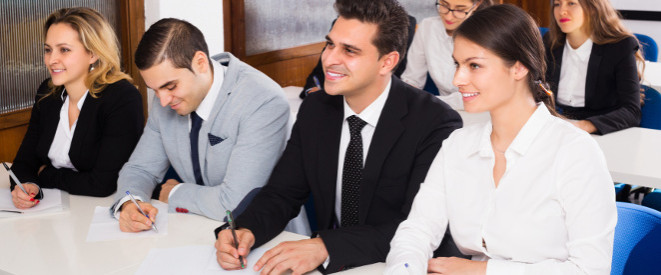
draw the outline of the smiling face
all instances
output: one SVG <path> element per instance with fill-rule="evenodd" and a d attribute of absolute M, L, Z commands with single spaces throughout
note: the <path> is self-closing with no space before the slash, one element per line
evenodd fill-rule
<path fill-rule="evenodd" d="M 209 79 L 210 72 L 208 66 L 204 67 L 204 63 L 197 62 L 197 53 L 192 64 L 193 71 L 185 68 L 176 68 L 169 59 L 165 59 L 164 61 L 145 70 L 140 70 L 140 74 L 149 88 L 153 89 L 160 100 L 162 107 L 168 106 L 179 115 L 187 115 L 196 110 L 210 89 L 211 83 L 213 79 Z M 208 63 L 205 54 L 202 62 Z"/>
<path fill-rule="evenodd" d="M 83 46 L 80 40 L 79 35 L 69 24 L 63 23 L 59 23 L 53 25 L 48 29 L 44 46 L 44 63 L 47 67 L 54 85 L 59 86 L 64 85 L 67 90 L 82 89 L 88 89 L 84 85 L 84 81 L 89 71 L 90 65 L 96 62 L 97 58 Z"/>
<path fill-rule="evenodd" d="M 578 0 L 554 0 L 553 5 L 553 9 L 554 19 L 564 34 L 568 34 L 581 33 L 585 33 L 584 23 L 586 23 L 585 18 L 585 14 L 583 9 Z"/>
<path fill-rule="evenodd" d="M 473 7 L 474 4 L 472 0 L 442 0 L 438 2 L 440 5 L 449 9 L 455 10 L 455 12 L 449 12 L 445 14 L 439 13 L 440 17 L 442 18 L 445 29 L 450 33 L 456 29 L 465 20 L 476 10 L 477 4 Z M 456 14 L 468 12 L 470 13 L 463 18 L 458 18 L 454 15 Z"/>
<path fill-rule="evenodd" d="M 469 112 L 481 112 L 488 111 L 492 112 L 512 102 L 514 97 L 518 96 L 516 90 L 517 79 L 521 79 L 521 76 L 517 76 L 516 69 L 520 63 L 510 66 L 501 58 L 492 52 L 461 36 L 455 37 L 455 45 L 453 54 L 457 67 L 454 78 L 453 84 L 459 88 L 459 92 L 462 94 L 465 110 Z"/>
<path fill-rule="evenodd" d="M 339 17 L 327 37 L 327 44 L 323 52 L 321 57 L 325 79 L 324 88 L 327 93 L 331 95 L 343 95 L 346 97 L 372 92 L 373 91 L 378 74 L 390 73 L 384 69 L 383 63 L 388 55 L 384 55 L 380 59 L 378 50 L 372 42 L 377 32 L 377 24 L 365 23 L 355 19 L 347 19 Z"/>

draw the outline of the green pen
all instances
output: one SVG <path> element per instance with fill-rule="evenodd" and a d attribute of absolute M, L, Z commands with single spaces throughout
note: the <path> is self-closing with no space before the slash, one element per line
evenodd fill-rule
<path fill-rule="evenodd" d="M 227 218 L 229 225 L 230 229 L 233 236 L 235 249 L 239 250 L 238 249 L 238 242 L 237 237 L 235 231 L 236 226 L 234 220 L 233 216 L 231 211 L 227 210 L 226 211 Z M 241 268 L 244 269 L 245 267 L 244 263 L 243 258 L 240 254 L 239 257 L 239 259 L 241 264 Z"/>

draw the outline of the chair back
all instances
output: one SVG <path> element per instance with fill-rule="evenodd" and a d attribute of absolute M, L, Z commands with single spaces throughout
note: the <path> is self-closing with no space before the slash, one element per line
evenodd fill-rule
<path fill-rule="evenodd" d="M 658 48 L 657 44 L 654 39 L 649 36 L 642 34 L 634 33 L 634 34 L 639 41 L 642 47 L 641 51 L 642 51 L 644 59 L 649 61 L 656 62 L 657 62 L 658 58 Z"/>
<path fill-rule="evenodd" d="M 549 31 L 549 29 L 545 27 L 539 27 L 539 30 L 542 37 Z"/>
<path fill-rule="evenodd" d="M 644 91 L 645 97 L 644 104 L 641 109 L 642 114 L 640 126 L 641 127 L 645 128 L 661 130 L 661 93 L 654 89 L 650 87 L 645 85 L 641 85 Z"/>
<path fill-rule="evenodd" d="M 618 221 L 615 229 L 613 254 L 611 271 L 611 275 L 632 274 L 659 274 L 658 262 L 661 257 L 661 212 L 642 206 L 634 204 L 622 202 L 616 202 L 618 214 Z"/>

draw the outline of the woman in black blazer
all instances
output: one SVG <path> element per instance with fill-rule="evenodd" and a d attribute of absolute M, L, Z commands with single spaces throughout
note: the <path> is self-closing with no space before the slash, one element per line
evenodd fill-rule
<path fill-rule="evenodd" d="M 641 116 L 640 103 L 640 77 L 642 73 L 638 71 L 637 62 L 645 62 L 639 50 L 639 42 L 621 23 L 618 13 L 613 9 L 608 0 L 554 0 L 552 10 L 554 19 L 544 40 L 547 54 L 547 78 L 555 95 L 558 111 L 578 127 L 590 133 L 604 134 L 639 125 Z M 589 59 L 579 60 L 581 52 L 586 56 L 589 50 Z M 580 87 L 583 82 L 586 86 Z"/>
<path fill-rule="evenodd" d="M 75 195 L 108 196 L 115 192 L 118 173 L 131 154 L 142 132 L 144 120 L 141 96 L 128 75 L 121 72 L 117 39 L 112 29 L 102 15 L 90 8 L 70 8 L 58 10 L 49 16 L 44 26 L 44 62 L 52 77 L 41 84 L 37 92 L 28 128 L 13 164 L 12 169 L 29 194 L 25 193 L 12 182 L 12 200 L 17 208 L 28 208 L 36 205 L 43 196 L 40 188 L 57 188 Z"/>

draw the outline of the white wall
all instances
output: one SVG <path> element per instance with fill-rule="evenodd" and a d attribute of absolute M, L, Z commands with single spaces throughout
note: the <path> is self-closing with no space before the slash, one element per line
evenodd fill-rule
<path fill-rule="evenodd" d="M 624 20 L 623 21 L 626 27 L 633 32 L 647 35 L 653 38 L 660 47 L 661 45 L 661 22 L 659 21 Z M 657 0 L 611 0 L 611 3 L 615 9 L 622 10 L 647 11 L 657 11 L 661 12 L 661 1 Z"/>
<path fill-rule="evenodd" d="M 209 50 L 211 56 L 224 51 L 223 11 L 223 1 L 217 0 L 145 0 L 145 29 L 147 30 L 150 25 L 161 19 L 170 17 L 185 20 L 191 23 L 201 30 L 205 37 Z M 148 89 L 148 101 L 150 108 L 153 97 L 153 91 Z"/>

